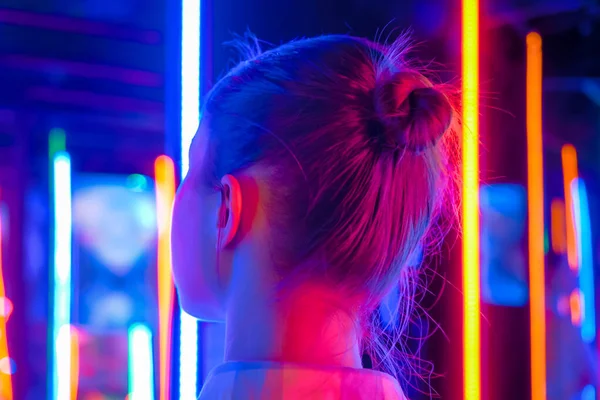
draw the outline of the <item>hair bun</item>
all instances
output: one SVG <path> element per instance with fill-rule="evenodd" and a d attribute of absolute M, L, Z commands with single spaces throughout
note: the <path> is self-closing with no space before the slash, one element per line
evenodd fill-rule
<path fill-rule="evenodd" d="M 447 97 L 441 92 L 435 89 L 429 81 L 421 74 L 414 72 L 398 72 L 375 88 L 375 108 L 378 118 L 385 128 L 383 140 L 387 147 L 398 148 L 406 148 L 416 153 L 420 153 L 426 149 L 434 146 L 449 128 L 453 117 L 453 109 Z"/>

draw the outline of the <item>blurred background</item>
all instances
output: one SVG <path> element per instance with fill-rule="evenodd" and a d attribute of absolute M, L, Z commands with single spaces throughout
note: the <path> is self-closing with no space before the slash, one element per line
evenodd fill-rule
<path fill-rule="evenodd" d="M 478 1 L 303 0 L 0 0 L 0 400 L 195 399 L 209 370 L 221 360 L 223 326 L 198 323 L 180 312 L 171 286 L 168 247 L 169 209 L 175 188 L 186 171 L 188 141 L 197 124 L 203 96 L 238 58 L 225 43 L 248 29 L 274 45 L 303 36 L 337 33 L 392 39 L 410 27 L 418 44 L 416 56 L 440 66 L 439 75 L 461 86 L 465 73 L 464 4 Z M 428 325 L 429 340 L 413 345 L 416 356 L 435 365 L 432 371 L 424 362 L 407 389 L 409 399 L 521 399 L 592 400 L 598 398 L 600 348 L 596 336 L 597 275 L 600 256 L 600 2 L 593 0 L 482 0 L 479 5 L 479 28 L 469 32 L 470 38 L 479 38 L 479 104 L 471 105 L 479 117 L 479 189 L 464 194 L 479 198 L 480 233 L 473 242 L 472 231 L 451 235 L 429 276 L 430 293 L 422 295 L 423 311 L 411 328 L 418 337 Z M 531 147 L 536 133 L 536 57 L 543 59 L 543 116 L 542 145 Z M 479 264 L 464 264 L 460 246 L 468 239 L 467 251 L 480 249 Z M 479 308 L 465 305 L 469 295 L 479 293 Z M 465 340 L 475 336 L 481 350 Z M 532 212 L 542 218 L 531 224 Z"/>

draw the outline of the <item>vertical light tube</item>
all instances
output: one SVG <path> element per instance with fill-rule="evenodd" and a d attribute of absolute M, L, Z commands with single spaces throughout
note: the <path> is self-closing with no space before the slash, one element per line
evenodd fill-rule
<path fill-rule="evenodd" d="M 79 373 L 80 352 L 79 341 L 79 332 L 75 327 L 71 326 L 70 328 L 71 336 L 71 379 L 70 383 L 71 387 L 71 400 L 78 400 Z"/>
<path fill-rule="evenodd" d="M 479 40 L 479 0 L 462 0 L 462 92 L 463 114 L 462 153 L 463 158 L 462 215 L 463 232 L 462 251 L 463 270 L 462 274 L 463 304 L 463 330 L 464 400 L 479 400 L 481 396 L 480 292 L 479 183 Z"/>
<path fill-rule="evenodd" d="M 579 288 L 574 288 L 569 297 L 569 303 L 571 322 L 573 326 L 579 327 L 581 326 L 582 318 L 582 298 L 581 293 Z"/>
<path fill-rule="evenodd" d="M 4 312 L 0 312 L 0 360 L 5 358 L 10 360 L 8 345 L 6 324 L 7 320 L 7 317 Z M 13 400 L 13 391 L 11 375 L 9 374 L 4 374 L 0 373 L 0 399 Z M 0 299 L 5 299 L 6 297 L 4 280 L 3 269 L 2 236 L 2 216 L 0 212 Z"/>
<path fill-rule="evenodd" d="M 567 250 L 566 237 L 566 226 L 565 203 L 560 199 L 553 199 L 551 203 L 551 241 L 552 249 L 555 254 L 565 254 Z"/>
<path fill-rule="evenodd" d="M 156 205 L 157 209 L 158 233 L 158 254 L 157 267 L 159 318 L 159 400 L 169 400 L 170 396 L 171 339 L 172 325 L 172 312 L 174 297 L 174 289 L 171 264 L 171 246 L 170 242 L 171 232 L 171 211 L 175 193 L 175 174 L 173 161 L 168 157 L 163 155 L 158 157 L 155 162 Z"/>
<path fill-rule="evenodd" d="M 200 88 L 201 4 L 201 0 L 182 0 L 182 13 L 181 82 L 181 178 L 184 179 L 189 169 L 189 149 L 193 138 L 198 128 L 200 117 Z M 181 309 L 180 316 L 180 329 L 179 394 L 181 400 L 196 400 L 198 393 L 197 373 L 198 365 L 198 321 Z"/>
<path fill-rule="evenodd" d="M 543 151 L 542 130 L 542 40 L 540 35 L 534 31 L 527 35 L 526 42 L 527 50 L 526 91 L 527 147 L 528 181 L 529 268 L 530 302 L 530 319 L 531 327 L 530 331 L 531 363 L 531 400 L 546 400 L 546 353 L 545 284 L 544 217 Z"/>
<path fill-rule="evenodd" d="M 196 400 L 198 394 L 198 385 L 197 381 L 198 367 L 198 323 L 196 319 L 182 310 L 180 316 L 181 320 L 180 329 L 180 366 L 179 387 L 180 399 Z"/>
<path fill-rule="evenodd" d="M 61 150 L 55 154 L 53 160 L 54 248 L 53 269 L 54 293 L 53 328 L 53 339 L 52 343 L 54 363 L 53 368 L 53 400 L 71 400 L 71 329 L 70 325 L 71 311 L 71 245 L 72 225 L 71 194 L 71 164 L 69 154 Z"/>
<path fill-rule="evenodd" d="M 579 287 L 582 299 L 581 320 L 581 335 L 584 342 L 591 343 L 595 340 L 596 336 L 595 300 L 594 287 L 593 256 L 592 235 L 587 190 L 584 182 L 580 177 L 571 182 L 571 188 L 573 203 L 573 211 L 576 241 L 577 245 L 577 257 L 579 264 Z"/>
<path fill-rule="evenodd" d="M 129 395 L 128 400 L 149 400 L 154 399 L 154 377 L 152 349 L 152 337 L 150 329 L 146 326 L 141 324 L 137 324 L 130 327 L 128 334 L 129 364 Z"/>
<path fill-rule="evenodd" d="M 189 168 L 189 157 L 188 152 L 193 138 L 198 128 L 200 116 L 200 42 L 201 0 L 182 0 L 181 65 L 181 167 L 182 175 L 185 176 Z"/>
<path fill-rule="evenodd" d="M 562 147 L 561 152 L 563 175 L 563 182 L 565 201 L 566 234 L 567 240 L 567 257 L 569 266 L 573 271 L 578 269 L 577 249 L 576 236 L 574 224 L 574 217 L 573 213 L 574 207 L 571 188 L 571 183 L 578 178 L 578 165 L 576 149 L 571 144 L 567 144 Z"/>

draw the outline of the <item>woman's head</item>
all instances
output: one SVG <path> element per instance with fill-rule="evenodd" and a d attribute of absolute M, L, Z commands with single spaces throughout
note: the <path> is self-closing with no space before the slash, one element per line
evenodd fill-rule
<path fill-rule="evenodd" d="M 446 94 L 402 59 L 402 43 L 387 47 L 349 36 L 324 36 L 292 42 L 253 57 L 240 64 L 215 85 L 206 102 L 202 123 L 191 149 L 191 170 L 178 195 L 174 212 L 173 245 L 175 274 L 183 306 L 200 318 L 218 318 L 226 307 L 229 283 L 242 254 L 255 254 L 260 250 L 243 245 L 249 241 L 259 245 L 262 256 L 269 260 L 272 281 L 280 289 L 306 281 L 319 283 L 362 299 L 364 309 L 372 309 L 391 287 L 398 282 L 411 256 L 422 246 L 446 196 L 449 180 L 449 131 L 454 120 L 454 111 Z"/>

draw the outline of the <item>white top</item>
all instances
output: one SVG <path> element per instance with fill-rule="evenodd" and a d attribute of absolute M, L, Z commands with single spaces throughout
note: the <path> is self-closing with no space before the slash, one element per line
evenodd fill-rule
<path fill-rule="evenodd" d="M 389 375 L 371 370 L 339 367 L 321 367 L 265 362 L 230 362 L 217 367 L 210 374 L 201 392 L 199 400 L 299 400 L 303 399 L 326 400 L 406 400 L 398 382 Z"/>

